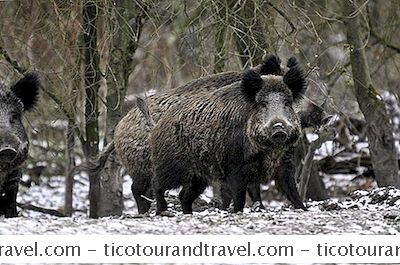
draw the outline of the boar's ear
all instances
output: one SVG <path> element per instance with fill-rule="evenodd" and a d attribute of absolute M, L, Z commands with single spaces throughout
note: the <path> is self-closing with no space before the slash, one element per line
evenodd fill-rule
<path fill-rule="evenodd" d="M 37 101 L 39 92 L 39 79 L 36 73 L 28 73 L 25 77 L 18 81 L 16 84 L 12 86 L 11 90 L 22 102 L 24 106 L 24 111 L 28 111 L 32 109 L 35 105 Z"/>
<path fill-rule="evenodd" d="M 291 57 L 288 61 L 287 65 L 289 68 L 288 72 L 284 75 L 283 80 L 292 92 L 293 96 L 294 101 L 301 99 L 304 94 L 306 90 L 307 86 L 303 70 L 302 69 L 298 63 L 295 57 Z"/>
<path fill-rule="evenodd" d="M 262 87 L 263 81 L 260 75 L 260 74 L 253 70 L 249 69 L 250 70 L 245 71 L 242 77 L 241 85 L 242 89 L 242 90 L 246 96 L 252 100 L 254 100 L 255 96 L 259 91 Z"/>
<path fill-rule="evenodd" d="M 282 70 L 280 66 L 281 62 L 280 58 L 274 55 L 267 55 L 263 61 L 263 62 L 260 69 L 260 74 L 262 75 L 266 75 L 270 74 L 275 75 L 282 75 Z"/>

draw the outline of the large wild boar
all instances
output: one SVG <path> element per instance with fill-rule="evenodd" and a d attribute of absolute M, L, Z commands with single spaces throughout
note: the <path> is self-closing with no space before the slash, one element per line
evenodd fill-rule
<path fill-rule="evenodd" d="M 152 169 L 150 159 L 150 152 L 148 139 L 150 128 L 148 123 L 143 115 L 137 107 L 133 107 L 126 116 L 121 119 L 116 128 L 114 137 L 115 147 L 118 156 L 127 170 L 133 181 L 131 188 L 132 192 L 137 204 L 139 213 L 146 213 L 150 207 L 150 201 L 145 198 L 153 198 L 153 192 L 151 183 L 152 173 Z M 148 104 L 148 108 L 153 119 L 156 123 L 165 112 L 187 98 L 191 95 L 202 91 L 209 92 L 241 80 L 242 73 L 238 72 L 228 72 L 209 76 L 195 80 L 177 88 L 163 91 L 151 96 L 147 100 Z M 260 66 L 254 68 L 255 71 L 264 74 L 281 74 L 280 61 L 276 56 L 268 56 Z"/>
<path fill-rule="evenodd" d="M 28 154 L 29 144 L 28 138 L 22 123 L 22 118 L 23 112 L 31 110 L 34 106 L 38 97 L 38 77 L 34 74 L 28 74 L 9 89 L 0 84 L 0 215 L 5 215 L 5 217 L 17 217 L 16 200 L 21 173 L 19 168 L 26 159 Z"/>
<path fill-rule="evenodd" d="M 248 70 L 242 76 L 240 81 L 212 91 L 202 91 L 189 95 L 163 114 L 150 134 L 151 159 L 154 173 L 153 187 L 157 203 L 157 214 L 162 214 L 168 209 L 164 196 L 166 190 L 182 187 L 179 196 L 184 213 L 192 213 L 192 203 L 200 195 L 213 179 L 222 179 L 232 191 L 235 212 L 242 211 L 245 201 L 246 189 L 249 183 L 260 183 L 265 175 L 274 176 L 279 186 L 283 188 L 286 195 L 296 208 L 306 209 L 300 199 L 293 175 L 284 173 L 294 165 L 288 158 L 291 149 L 296 144 L 301 132 L 300 118 L 293 109 L 293 104 L 301 99 L 306 89 L 306 83 L 303 72 L 293 56 L 288 62 L 289 71 L 283 76 L 279 75 L 280 71 L 279 64 L 266 75 L 254 70 Z M 283 174 L 275 174 L 274 171 L 279 168 L 283 168 Z"/>

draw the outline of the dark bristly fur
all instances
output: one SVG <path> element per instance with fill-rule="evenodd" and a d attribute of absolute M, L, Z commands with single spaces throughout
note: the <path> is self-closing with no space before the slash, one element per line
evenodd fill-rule
<path fill-rule="evenodd" d="M 21 175 L 19 167 L 26 160 L 29 146 L 28 138 L 22 123 L 22 117 L 23 111 L 31 110 L 35 105 L 38 97 L 39 83 L 37 75 L 33 73 L 28 74 L 9 89 L 3 86 L 0 87 L 0 177 L 0 215 L 5 215 L 5 217 L 13 217 L 17 216 L 16 202 L 16 198 L 18 190 L 18 186 Z"/>
<path fill-rule="evenodd" d="M 138 108 L 134 107 L 119 123 L 116 129 L 114 138 L 116 151 L 123 164 L 132 178 L 133 183 L 131 189 L 137 204 L 139 213 L 143 213 L 147 212 L 150 206 L 150 202 L 142 197 L 143 195 L 149 198 L 153 198 L 151 180 L 152 172 L 149 153 L 148 134 L 151 129 L 147 120 Z M 162 91 L 147 98 L 148 108 L 155 123 L 157 123 L 160 117 L 168 110 L 183 100 L 189 95 L 204 91 L 212 91 L 219 88 L 241 80 L 242 73 L 237 72 L 227 72 L 206 77 L 195 80 L 177 88 Z M 282 74 L 279 57 L 271 55 L 265 58 L 263 64 L 253 69 L 263 75 L 270 74 Z M 101 161 L 105 162 L 110 151 L 108 148 L 99 159 L 93 169 L 98 170 L 104 166 L 97 163 Z M 222 188 L 226 190 L 227 186 Z M 253 201 L 258 199 L 256 197 Z"/>
<path fill-rule="evenodd" d="M 280 68 L 281 61 L 278 56 L 272 55 L 268 55 L 265 59 L 263 63 L 260 68 L 260 72 L 262 75 L 266 75 L 270 74 L 275 75 L 282 75 L 283 73 L 281 67 Z"/>
<path fill-rule="evenodd" d="M 133 183 L 131 189 L 138 206 L 139 213 L 143 213 L 147 212 L 150 206 L 150 202 L 142 197 L 143 195 L 149 198 L 153 197 L 151 181 L 152 173 L 149 149 L 148 136 L 150 129 L 147 120 L 138 108 L 134 107 L 119 123 L 116 128 L 114 138 L 116 151 L 127 171 L 132 178 Z M 210 92 L 222 87 L 241 80 L 242 73 L 238 72 L 227 72 L 206 77 L 195 80 L 177 88 L 162 91 L 147 98 L 148 109 L 155 123 L 157 123 L 161 116 L 168 110 L 192 94 L 202 92 Z M 270 56 L 259 66 L 254 69 L 262 74 L 274 73 L 281 72 L 279 59 L 275 56 Z M 110 152 L 103 152 L 105 156 Z M 94 167 L 97 169 L 102 165 Z M 99 159 L 99 161 L 104 161 L 104 159 Z"/>
<path fill-rule="evenodd" d="M 148 139 L 149 132 L 151 128 L 148 121 L 138 107 L 134 107 L 128 113 L 118 124 L 115 130 L 114 140 L 115 144 L 115 150 L 123 165 L 124 165 L 132 179 L 132 184 L 131 189 L 137 204 L 139 213 L 146 213 L 150 207 L 150 202 L 142 196 L 153 199 L 153 194 L 151 182 L 152 174 L 152 169 L 150 159 L 150 153 Z M 240 80 L 240 73 L 233 72 L 229 72 L 198 79 L 178 88 L 162 91 L 154 95 L 150 96 L 146 99 L 149 112 L 152 116 L 153 121 L 157 123 L 163 113 L 191 94 L 201 91 L 212 91 L 217 88 Z"/>
<path fill-rule="evenodd" d="M 163 193 L 167 190 L 182 186 L 182 191 L 179 195 L 184 213 L 192 213 L 192 203 L 213 179 L 223 179 L 232 190 L 234 205 L 234 212 L 242 211 L 247 187 L 250 182 L 259 182 L 266 174 L 276 176 L 277 180 L 288 197 L 295 207 L 305 209 L 298 194 L 293 176 L 284 170 L 281 174 L 270 173 L 286 164 L 286 154 L 296 142 L 300 131 L 300 121 L 292 107 L 293 100 L 299 100 L 306 89 L 298 86 L 297 79 L 303 77 L 297 67 L 287 76 L 268 75 L 260 77 L 259 73 L 249 70 L 242 76 L 242 81 L 211 91 L 205 91 L 192 94 L 184 98 L 175 106 L 164 112 L 151 133 L 150 142 L 154 175 L 154 191 L 157 202 L 157 213 L 161 213 L 167 209 Z M 275 141 L 276 131 L 287 136 L 283 140 Z"/>
<path fill-rule="evenodd" d="M 292 91 L 294 99 L 295 98 L 301 99 L 302 98 L 298 95 L 303 95 L 305 91 L 307 86 L 303 70 L 300 66 L 295 58 L 296 57 L 291 57 L 288 61 L 287 67 L 288 66 L 289 67 L 289 71 L 284 75 L 284 81 Z"/>
<path fill-rule="evenodd" d="M 254 100 L 254 98 L 257 93 L 262 85 L 263 81 L 259 73 L 252 69 L 251 69 L 244 72 L 241 82 L 241 86 L 245 95 L 246 95 L 250 98 L 248 99 Z"/>
<path fill-rule="evenodd" d="M 39 88 L 38 90 L 39 84 L 39 79 L 37 74 L 35 73 L 29 73 L 26 75 L 14 85 L 11 89 L 16 96 L 21 100 L 24 106 L 24 110 L 26 111 L 30 111 L 36 104 L 36 102 L 38 98 Z"/>

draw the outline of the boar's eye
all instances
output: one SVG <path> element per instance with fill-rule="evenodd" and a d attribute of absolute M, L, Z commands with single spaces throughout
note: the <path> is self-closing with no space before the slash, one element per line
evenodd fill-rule
<path fill-rule="evenodd" d="M 258 105 L 260 108 L 268 108 L 268 103 L 264 101 L 260 101 Z"/>
<path fill-rule="evenodd" d="M 291 98 L 285 98 L 284 101 L 284 105 L 288 107 L 290 107 L 293 103 L 293 99 Z"/>

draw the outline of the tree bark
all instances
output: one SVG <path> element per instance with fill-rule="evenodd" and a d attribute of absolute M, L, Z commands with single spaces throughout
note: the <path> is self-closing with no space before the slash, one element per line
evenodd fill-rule
<path fill-rule="evenodd" d="M 65 156 L 67 165 L 65 167 L 65 201 L 64 210 L 65 216 L 72 216 L 73 210 L 73 193 L 74 177 L 75 161 L 75 157 L 74 149 L 75 145 L 74 136 L 74 130 L 71 124 L 68 123 L 66 134 L 66 145 Z"/>
<path fill-rule="evenodd" d="M 309 143 L 304 134 L 304 137 L 295 148 L 295 154 L 296 174 L 295 178 L 300 180 L 299 186 L 299 190 L 300 196 L 303 202 L 307 198 L 311 198 L 319 200 L 327 199 L 327 194 L 325 189 L 320 181 L 318 171 L 315 164 L 313 159 L 316 150 L 321 147 L 323 143 L 334 138 L 334 134 L 331 130 L 323 128 L 318 134 L 318 139 L 310 143 Z"/>
<path fill-rule="evenodd" d="M 392 133 L 393 129 L 386 112 L 385 105 L 375 87 L 373 86 L 369 71 L 360 31 L 361 27 L 355 5 L 354 1 L 344 0 L 344 22 L 346 30 L 347 38 L 350 48 L 350 59 L 354 83 L 354 92 L 361 110 L 365 118 L 367 125 L 367 129 L 366 134 L 368 138 L 369 146 L 373 168 L 375 173 L 378 186 L 391 186 L 400 187 L 400 178 L 398 172 L 397 154 L 395 148 L 394 141 Z"/>
<path fill-rule="evenodd" d="M 98 108 L 98 96 L 100 75 L 99 64 L 99 56 L 97 50 L 97 37 L 96 22 L 98 15 L 98 8 L 95 0 L 86 0 L 83 4 L 83 41 L 84 63 L 84 82 L 86 95 L 85 112 L 85 120 L 86 140 L 83 146 L 83 150 L 87 159 L 93 159 L 97 156 L 98 152 L 99 135 L 98 124 L 99 113 Z M 98 210 L 100 187 L 100 181 L 98 175 L 89 175 L 89 197 L 90 203 L 89 218 L 98 218 Z"/>
<path fill-rule="evenodd" d="M 129 76 L 133 69 L 132 63 L 134 54 L 136 50 L 141 31 L 143 20 L 143 10 L 138 8 L 133 1 L 125 0 L 117 0 L 110 7 L 111 18 L 107 21 L 108 33 L 112 35 L 112 40 L 109 57 L 108 70 L 106 73 L 107 87 L 106 105 L 107 109 L 105 146 L 113 139 L 115 127 L 122 117 L 122 108 L 128 84 Z M 105 165 L 104 169 L 100 173 L 100 178 L 101 184 L 100 191 L 99 216 L 118 216 L 122 215 L 123 209 L 123 201 L 122 178 L 120 171 L 120 166 L 114 154 L 111 154 Z"/>

